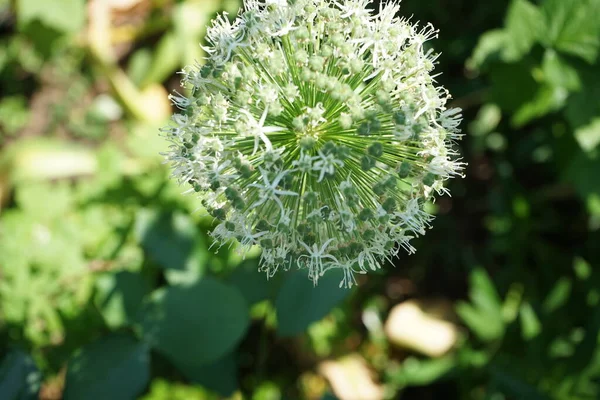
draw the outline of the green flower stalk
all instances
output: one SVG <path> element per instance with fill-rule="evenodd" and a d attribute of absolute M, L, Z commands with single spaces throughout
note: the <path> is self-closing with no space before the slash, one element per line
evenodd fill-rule
<path fill-rule="evenodd" d="M 211 234 L 220 245 L 238 240 L 242 252 L 257 244 L 262 248 L 260 267 L 271 277 L 278 269 L 305 268 L 314 283 L 330 269 L 344 270 L 342 285 L 349 287 L 355 283 L 355 275 L 378 269 L 384 260 L 393 258 L 402 249 L 414 253 L 411 238 L 424 234 L 432 218 L 422 207 L 435 193 L 448 193 L 442 182 L 461 173 L 464 164 L 458 161 L 453 141 L 459 138 L 460 109 L 447 109 L 448 91 L 436 85 L 432 73 L 437 55 L 423 46 L 438 34 L 431 25 L 421 27 L 397 16 L 398 3 L 386 2 L 375 16 L 367 8 L 369 0 L 245 0 L 245 10 L 231 23 L 225 15 L 218 16 L 207 32 L 206 63 L 185 68 L 181 84 L 190 89 L 190 96 L 174 95 L 172 101 L 182 112 L 174 115 L 170 126 L 162 130 L 172 144 L 166 156 L 177 180 L 199 194 L 207 211 L 220 222 Z"/>

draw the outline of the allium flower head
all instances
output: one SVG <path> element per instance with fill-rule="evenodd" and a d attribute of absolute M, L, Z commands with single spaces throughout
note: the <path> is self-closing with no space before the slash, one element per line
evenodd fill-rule
<path fill-rule="evenodd" d="M 220 222 L 212 234 L 220 245 L 236 239 L 244 249 L 257 244 L 262 248 L 261 267 L 269 275 L 292 266 L 306 268 L 314 283 L 329 269 L 343 269 L 343 285 L 352 286 L 355 274 L 375 269 L 402 249 L 412 254 L 411 238 L 424 234 L 432 218 L 422 207 L 434 192 L 446 192 L 442 182 L 463 170 L 451 145 L 459 136 L 460 109 L 446 109 L 449 93 L 435 84 L 432 72 L 437 55 L 425 48 L 424 43 L 438 34 L 430 25 L 421 27 L 397 16 L 399 5 L 387 2 L 376 15 L 367 9 L 369 0 L 245 0 L 245 10 L 232 22 L 221 14 L 207 32 L 206 63 L 184 69 L 182 84 L 191 90 L 189 96 L 174 95 L 173 102 L 182 110 L 164 132 L 172 144 L 167 155 L 176 178 L 199 194 L 207 211 Z"/>

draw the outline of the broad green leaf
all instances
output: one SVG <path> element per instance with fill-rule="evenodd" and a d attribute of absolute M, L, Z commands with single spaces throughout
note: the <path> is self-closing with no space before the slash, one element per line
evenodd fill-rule
<path fill-rule="evenodd" d="M 205 277 L 190 286 L 178 285 L 156 290 L 141 315 L 141 324 L 145 340 L 176 364 L 187 366 L 198 366 L 207 364 L 217 360 L 232 350 L 242 338 L 250 321 L 248 307 L 241 293 L 233 287 L 209 277 Z"/>
<path fill-rule="evenodd" d="M 258 264 L 257 260 L 249 260 L 236 267 L 236 268 L 228 278 L 228 282 L 239 290 L 245 298 L 248 304 L 251 305 L 271 297 L 271 292 L 275 285 L 273 280 L 268 280 L 266 274 L 258 271 Z"/>
<path fill-rule="evenodd" d="M 0 364 L 0 399 L 5 400 L 33 400 L 38 399 L 38 394 L 42 380 L 41 375 L 30 356 L 18 350 L 13 350 L 6 355 Z"/>
<path fill-rule="evenodd" d="M 350 293 L 350 290 L 339 287 L 342 276 L 334 271 L 329 272 L 319 279 L 318 284 L 314 285 L 301 270 L 287 274 L 278 294 L 275 303 L 278 324 L 277 333 L 281 336 L 292 336 L 303 332 L 310 324 L 319 320 L 326 316 L 331 310 L 335 306 Z"/>
<path fill-rule="evenodd" d="M 600 12 L 600 0 L 546 0 L 543 4 L 543 11 L 546 17 L 547 25 L 547 29 L 545 37 L 545 42 L 549 45 L 565 53 L 577 56 L 585 60 L 591 64 L 595 61 L 598 55 L 598 50 L 600 46 L 600 24 L 598 23 Z"/>
<path fill-rule="evenodd" d="M 114 329 L 134 322 L 144 297 L 150 290 L 148 282 L 138 273 L 126 271 L 122 271 L 115 273 L 107 273 L 97 278 L 96 283 L 96 292 L 94 298 L 94 303 L 99 310 L 108 326 Z"/>
<path fill-rule="evenodd" d="M 238 386 L 237 377 L 237 370 L 236 355 L 235 352 L 227 355 L 207 365 L 199 365 L 195 363 L 187 363 L 179 361 L 173 363 L 183 374 L 188 379 L 192 382 L 214 391 L 224 396 L 231 396 Z"/>
<path fill-rule="evenodd" d="M 110 334 L 85 347 L 68 362 L 64 396 L 64 400 L 78 400 L 82 399 L 91 400 L 117 400 L 121 399 L 128 400 L 136 398 L 145 388 L 149 380 L 150 368 L 149 352 L 145 343 L 139 342 L 131 336 L 123 334 Z"/>
<path fill-rule="evenodd" d="M 506 46 L 503 53 L 503 59 L 508 62 L 520 60 L 526 54 L 530 51 L 533 46 L 541 37 L 544 33 L 545 27 L 545 23 L 544 16 L 538 7 L 526 0 L 513 0 L 508 11 L 505 26 L 506 36 L 507 34 Z"/>
<path fill-rule="evenodd" d="M 551 49 L 547 49 L 544 54 L 544 58 L 542 64 L 542 69 L 544 73 L 546 81 L 553 86 L 565 88 L 569 90 L 579 90 L 581 87 L 581 82 L 577 70 L 573 67 L 561 56 L 555 51 Z"/>
<path fill-rule="evenodd" d="M 30 0 L 17 0 L 17 18 L 20 28 L 37 19 L 47 26 L 55 29 L 60 32 L 71 33 L 77 32 L 83 28 L 86 13 L 84 0 L 54 0 L 50 1 Z"/>
<path fill-rule="evenodd" d="M 203 244 L 198 242 L 202 237 L 197 230 L 192 219 L 188 216 L 180 213 L 170 214 L 164 213 L 154 210 L 140 210 L 137 215 L 135 229 L 136 235 L 143 248 L 150 258 L 166 270 L 192 271 L 192 274 L 200 274 L 206 257 Z"/>

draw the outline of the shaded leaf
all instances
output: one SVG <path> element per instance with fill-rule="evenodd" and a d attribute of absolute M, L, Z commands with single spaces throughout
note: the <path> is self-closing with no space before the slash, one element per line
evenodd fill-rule
<path fill-rule="evenodd" d="M 108 326 L 114 329 L 134 322 L 144 297 L 150 290 L 149 284 L 140 274 L 127 271 L 122 271 L 115 273 L 110 273 L 100 276 L 96 281 L 96 290 L 94 301 Z"/>
<path fill-rule="evenodd" d="M 111 334 L 85 347 L 68 362 L 64 396 L 64 400 L 78 400 L 82 399 L 91 400 L 121 399 L 128 400 L 135 398 L 143 391 L 149 380 L 150 366 L 149 353 L 146 344 L 139 342 L 129 335 L 119 334 Z"/>
<path fill-rule="evenodd" d="M 0 399 L 7 400 L 34 400 L 38 398 L 38 394 L 42 380 L 41 375 L 30 356 L 18 350 L 13 350 L 6 355 L 0 365 Z"/>
<path fill-rule="evenodd" d="M 563 107 L 568 96 L 568 93 L 566 89 L 559 87 L 552 87 L 548 85 L 543 85 L 538 87 L 537 91 L 533 98 L 519 108 L 513 115 L 511 121 L 517 127 L 522 126 L 535 119 L 542 117 Z"/>
<path fill-rule="evenodd" d="M 274 280 L 267 280 L 266 274 L 258 271 L 258 264 L 257 260 L 249 261 L 244 262 L 236 268 L 228 278 L 228 282 L 239 290 L 245 298 L 248 304 L 251 305 L 271 297 L 271 293 L 275 286 Z"/>
<path fill-rule="evenodd" d="M 223 396 L 230 396 L 238 388 L 237 373 L 237 365 L 235 357 L 235 353 L 231 353 L 207 365 L 199 365 L 195 363 L 189 363 L 178 361 L 174 363 L 180 371 L 192 382 L 214 391 Z"/>
<path fill-rule="evenodd" d="M 135 229 L 136 235 L 146 253 L 163 268 L 183 271 L 191 270 L 199 274 L 205 258 L 205 251 L 194 251 L 200 236 L 191 218 L 186 215 L 178 213 L 172 214 L 162 213 L 155 210 L 140 210 L 137 215 Z M 198 249 L 204 249 L 204 246 L 197 245 Z"/>
<path fill-rule="evenodd" d="M 296 271 L 287 275 L 276 298 L 275 305 L 278 323 L 277 332 L 280 336 L 292 336 L 303 332 L 310 324 L 319 320 L 326 316 L 331 310 L 336 305 L 349 294 L 350 290 L 338 287 L 343 276 L 332 271 L 320 278 L 316 287 L 303 272 Z"/>
<path fill-rule="evenodd" d="M 177 365 L 190 366 L 198 366 L 207 364 L 219 359 L 233 349 L 245 333 L 249 322 L 248 307 L 241 293 L 233 287 L 205 276 L 199 281 L 189 286 L 177 285 L 155 291 L 143 312 L 141 323 L 145 340 Z"/>

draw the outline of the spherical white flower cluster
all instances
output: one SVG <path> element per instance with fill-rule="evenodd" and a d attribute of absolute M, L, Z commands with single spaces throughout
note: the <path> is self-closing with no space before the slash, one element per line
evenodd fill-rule
<path fill-rule="evenodd" d="M 438 33 L 429 25 L 420 27 L 396 16 L 399 6 L 394 1 L 383 5 L 376 16 L 368 10 L 369 0 L 245 0 L 245 10 L 231 23 L 225 14 L 218 17 L 207 32 L 206 63 L 184 69 L 182 84 L 190 90 L 190 95 L 172 97 L 182 112 L 173 116 L 173 123 L 163 130 L 172 144 L 167 155 L 175 177 L 200 195 L 208 212 L 221 222 L 211 233 L 220 245 L 236 239 L 244 249 L 257 244 L 262 248 L 261 267 L 270 276 L 278 270 L 296 266 L 306 269 L 314 283 L 329 269 L 344 270 L 343 286 L 355 284 L 354 274 L 378 269 L 382 261 L 396 255 L 401 247 L 412 254 L 411 238 L 424 234 L 432 218 L 422 208 L 433 192 L 444 193 L 443 181 L 460 173 L 463 168 L 451 146 L 459 136 L 460 110 L 446 108 L 449 92 L 436 85 L 432 72 L 437 55 L 423 46 Z"/>

